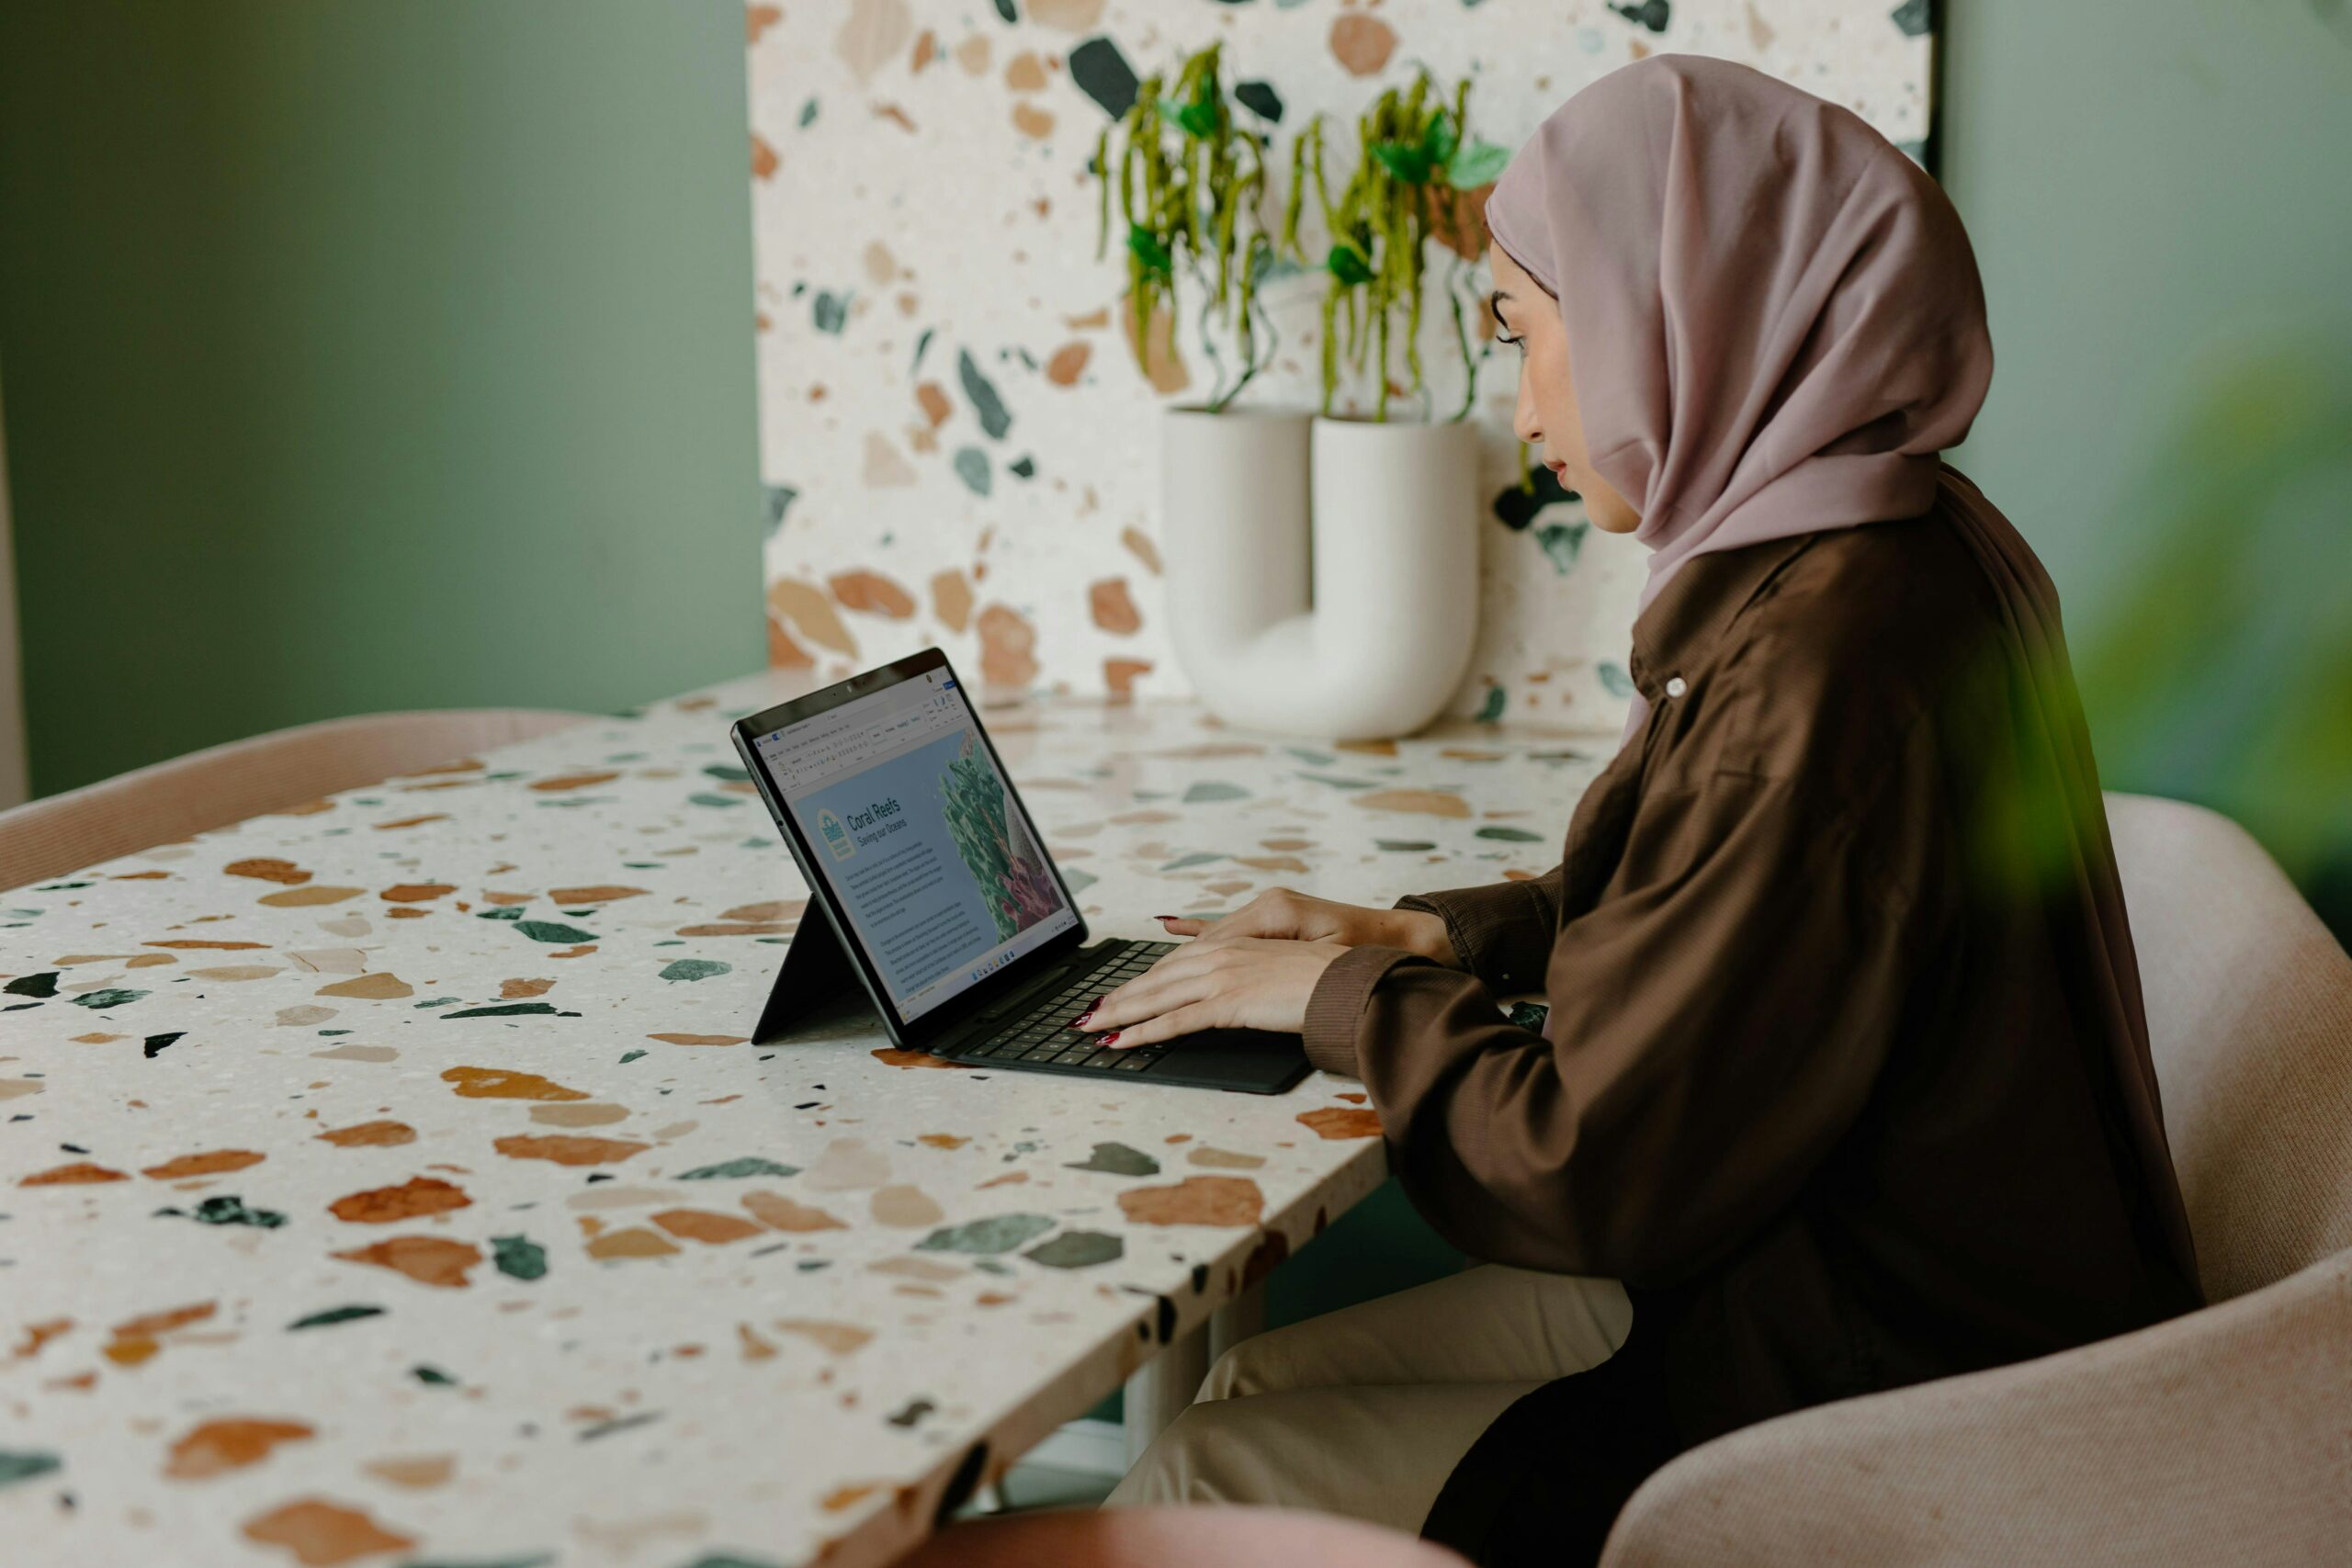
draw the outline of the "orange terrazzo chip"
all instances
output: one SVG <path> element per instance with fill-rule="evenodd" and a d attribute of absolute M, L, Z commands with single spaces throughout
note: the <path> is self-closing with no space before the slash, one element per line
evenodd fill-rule
<path fill-rule="evenodd" d="M 414 995 L 413 987 L 388 971 L 363 975 L 321 987 L 314 995 L 366 999 L 403 999 Z"/>
<path fill-rule="evenodd" d="M 391 1269 L 424 1285 L 441 1288 L 462 1288 L 469 1283 L 467 1271 L 482 1261 L 482 1253 L 473 1245 L 434 1236 L 413 1235 L 390 1237 L 365 1247 L 331 1253 L 334 1258 Z"/>
<path fill-rule="evenodd" d="M 1119 1207 L 1129 1220 L 1141 1224 L 1238 1226 L 1257 1224 L 1262 1212 L 1263 1195 L 1254 1179 L 1234 1177 L 1193 1176 L 1170 1186 L 1130 1189 L 1118 1193 Z"/>
<path fill-rule="evenodd" d="M 964 1065 L 922 1052 L 902 1050 L 895 1048 L 877 1048 L 869 1053 L 875 1059 L 886 1065 L 901 1068 L 943 1068 L 965 1071 Z"/>
<path fill-rule="evenodd" d="M 581 1136 L 516 1134 L 497 1139 L 492 1145 L 499 1153 L 511 1158 L 548 1160 L 563 1166 L 584 1166 L 620 1162 L 646 1150 L 650 1145 L 629 1141 Z"/>
<path fill-rule="evenodd" d="M 775 1325 L 780 1331 L 809 1340 L 834 1356 L 850 1354 L 873 1340 L 875 1331 L 860 1325 L 828 1320 L 792 1318 L 778 1320 Z"/>
<path fill-rule="evenodd" d="M 670 1235 L 710 1245 L 722 1245 L 763 1234 L 762 1226 L 752 1222 L 732 1215 L 694 1209 L 675 1209 L 661 1212 L 651 1216 L 652 1222 Z"/>
<path fill-rule="evenodd" d="M 143 1168 L 141 1174 L 155 1179 L 177 1179 L 237 1171 L 260 1163 L 266 1157 L 259 1152 L 246 1150 L 219 1150 L 185 1156 Z"/>
<path fill-rule="evenodd" d="M 1316 1132 L 1320 1138 L 1329 1140 L 1380 1136 L 1383 1130 L 1377 1112 L 1368 1108 L 1333 1106 L 1298 1114 L 1295 1119 Z"/>
<path fill-rule="evenodd" d="M 126 1173 L 85 1161 L 62 1165 L 22 1178 L 17 1184 L 22 1187 L 32 1187 L 101 1183 L 128 1179 Z"/>
<path fill-rule="evenodd" d="M 227 1416 L 200 1423 L 174 1443 L 164 1473 L 177 1480 L 201 1479 L 253 1464 L 266 1459 L 277 1445 L 314 1437 L 314 1427 L 299 1422 Z"/>
<path fill-rule="evenodd" d="M 418 1177 L 400 1185 L 364 1190 L 342 1197 L 328 1205 L 329 1212 L 345 1222 L 362 1224 L 386 1224 L 470 1207 L 472 1200 L 461 1188 L 437 1178 Z"/>
<path fill-rule="evenodd" d="M 632 1226 L 594 1237 L 587 1244 L 586 1252 L 590 1257 L 600 1259 L 650 1258 L 674 1255 L 681 1249 L 654 1231 L 641 1226 Z"/>
<path fill-rule="evenodd" d="M 745 1209 L 769 1227 L 784 1232 L 803 1233 L 848 1228 L 843 1222 L 823 1210 L 802 1204 L 776 1194 L 760 1190 L 744 1194 L 741 1201 Z"/>
<path fill-rule="evenodd" d="M 647 889 L 621 885 L 594 885 L 550 889 L 547 897 L 557 905 L 566 907 L 606 902 L 646 895 Z"/>
<path fill-rule="evenodd" d="M 361 888 L 314 885 L 290 888 L 263 897 L 258 902 L 266 906 L 279 908 L 304 908 L 335 903 L 359 897 L 365 890 Z"/>
<path fill-rule="evenodd" d="M 415 1141 L 417 1134 L 413 1127 L 400 1121 L 379 1120 L 326 1131 L 316 1135 L 315 1141 L 323 1141 L 339 1147 L 366 1147 L 400 1145 Z"/>
<path fill-rule="evenodd" d="M 223 868 L 224 874 L 270 881 L 289 886 L 308 883 L 314 874 L 298 866 L 292 862 L 277 858 L 252 858 L 231 863 Z"/>
<path fill-rule="evenodd" d="M 797 919 L 805 912 L 808 901 L 804 899 L 765 901 L 738 906 L 722 911 L 720 919 L 729 921 L 762 922 Z"/>
<path fill-rule="evenodd" d="M 364 1511 L 345 1507 L 318 1497 L 305 1497 L 244 1521 L 242 1529 L 247 1538 L 265 1544 L 286 1547 L 305 1568 L 326 1568 L 371 1554 L 407 1549 L 416 1544 L 416 1538 L 383 1529 Z"/>
<path fill-rule="evenodd" d="M 585 1092 L 564 1087 L 536 1074 L 520 1071 L 462 1066 L 448 1068 L 439 1076 L 453 1085 L 458 1095 L 466 1098 L 510 1099 L 546 1101 L 581 1100 L 590 1098 Z"/>

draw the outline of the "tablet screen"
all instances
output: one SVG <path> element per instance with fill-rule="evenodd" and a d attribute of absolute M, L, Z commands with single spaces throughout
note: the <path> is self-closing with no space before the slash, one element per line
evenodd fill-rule
<path fill-rule="evenodd" d="M 901 1018 L 910 1021 L 1078 924 L 1034 827 L 1007 786 L 955 676 L 942 668 L 868 694 L 755 739 L 754 748 Z"/>

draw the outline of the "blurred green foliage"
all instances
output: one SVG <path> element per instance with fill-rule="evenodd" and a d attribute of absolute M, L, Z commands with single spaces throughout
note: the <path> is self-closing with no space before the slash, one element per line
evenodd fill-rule
<path fill-rule="evenodd" d="M 2352 337 L 2316 333 L 2242 342 L 2200 366 L 2154 460 L 2127 493 L 2122 537 L 2137 543 L 2093 634 L 2074 645 L 2075 667 L 2106 787 L 2188 799 L 2220 810 L 2251 830 L 2308 896 L 2339 938 L 2352 943 Z"/>

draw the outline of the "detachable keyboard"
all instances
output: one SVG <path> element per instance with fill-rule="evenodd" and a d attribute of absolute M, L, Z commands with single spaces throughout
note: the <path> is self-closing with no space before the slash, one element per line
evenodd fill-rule
<path fill-rule="evenodd" d="M 1109 963 L 1091 969 L 1027 1008 L 1023 1013 L 955 1053 L 955 1059 L 1050 1066 L 1073 1070 L 1145 1074 L 1167 1056 L 1173 1042 L 1149 1043 L 1127 1049 L 1094 1045 L 1102 1031 L 1071 1029 L 1068 1022 L 1098 998 L 1137 976 L 1178 945 L 1171 942 L 1122 942 Z"/>
<path fill-rule="evenodd" d="M 1298 1036 L 1252 1029 L 1213 1029 L 1126 1049 L 1097 1045 L 1101 1029 L 1071 1029 L 1069 1021 L 1097 998 L 1140 975 L 1179 943 L 1109 939 L 1081 951 L 1080 961 L 1100 956 L 1102 961 L 1085 965 L 1059 987 L 1048 986 L 1040 999 L 1021 999 L 1015 1016 L 991 1021 L 984 1031 L 942 1054 L 962 1064 L 1112 1077 L 1121 1080 L 1270 1093 L 1285 1090 L 1309 1069 Z"/>

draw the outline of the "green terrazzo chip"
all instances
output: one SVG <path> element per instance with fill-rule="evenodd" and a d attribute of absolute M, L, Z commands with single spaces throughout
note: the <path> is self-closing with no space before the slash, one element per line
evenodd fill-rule
<path fill-rule="evenodd" d="M 42 1450 L 0 1450 L 0 1487 L 31 1479 L 62 1469 L 62 1461 L 55 1453 Z"/>
<path fill-rule="evenodd" d="M 248 1225 L 259 1228 L 277 1228 L 286 1224 L 286 1215 L 279 1212 L 249 1207 L 236 1195 L 223 1195 L 203 1200 L 193 1212 L 170 1205 L 153 1212 L 155 1216 L 191 1217 L 203 1224 Z"/>
<path fill-rule="evenodd" d="M 1089 1267 L 1116 1260 L 1124 1255 L 1124 1243 L 1120 1237 L 1109 1234 L 1071 1229 L 1023 1253 L 1023 1257 L 1045 1266 L 1064 1269 Z"/>
<path fill-rule="evenodd" d="M 934 1230 L 916 1246 L 916 1250 L 991 1254 L 1010 1251 L 1054 1228 L 1057 1222 L 1044 1214 L 1023 1213 L 996 1216 Z"/>
<path fill-rule="evenodd" d="M 532 920 L 519 920 L 516 929 L 523 934 L 536 941 L 548 943 L 578 944 L 597 941 L 595 933 L 572 926 L 558 922 Z"/>
<path fill-rule="evenodd" d="M 544 1277 L 548 1270 L 547 1256 L 544 1248 L 520 1235 L 492 1237 L 495 1265 L 499 1271 L 517 1280 L 533 1280 Z"/>
<path fill-rule="evenodd" d="M 288 1332 L 328 1325 L 384 1314 L 386 1309 L 378 1306 L 362 1304 L 328 1309 L 299 1318 L 288 1325 Z"/>
<path fill-rule="evenodd" d="M 759 1176 L 788 1177 L 798 1174 L 800 1168 L 770 1160 L 761 1156 L 742 1156 L 682 1173 L 677 1179 L 734 1179 Z"/>
<path fill-rule="evenodd" d="M 1159 1174 L 1161 1167 L 1155 1158 L 1125 1144 L 1116 1142 L 1096 1142 L 1089 1159 L 1078 1162 L 1066 1162 L 1066 1168 L 1102 1172 L 1125 1176 L 1147 1176 Z"/>

